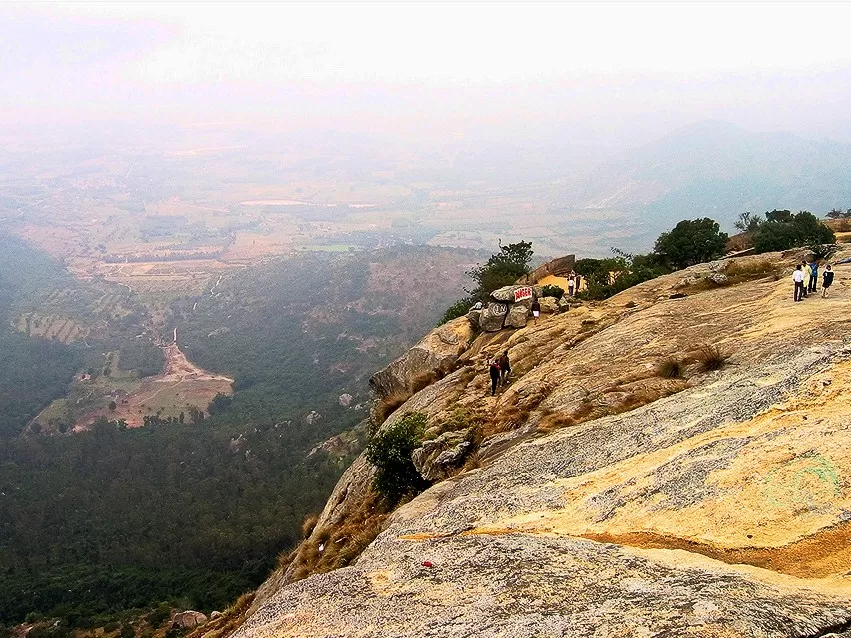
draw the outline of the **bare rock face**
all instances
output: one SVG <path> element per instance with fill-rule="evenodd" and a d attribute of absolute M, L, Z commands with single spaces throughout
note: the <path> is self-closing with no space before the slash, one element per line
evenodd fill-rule
<path fill-rule="evenodd" d="M 437 483 L 392 514 L 384 530 L 351 566 L 291 583 L 280 579 L 235 638 L 374 636 L 415 637 L 496 636 L 765 638 L 845 635 L 851 619 L 851 434 L 847 396 L 851 396 L 851 349 L 847 326 L 851 265 L 839 264 L 833 297 L 793 304 L 791 277 L 728 285 L 669 300 L 686 272 L 649 281 L 603 302 L 548 316 L 515 331 L 481 336 L 458 361 L 466 365 L 412 396 L 388 421 L 407 411 L 424 411 L 434 434 L 452 411 L 464 410 L 483 419 L 485 440 L 478 452 L 482 466 Z M 322 517 L 345 517 L 367 490 L 372 468 L 360 458 L 342 479 Z M 417 467 L 425 473 L 459 451 L 458 431 L 418 450 Z M 485 360 L 508 349 L 514 380 L 491 398 Z M 718 371 L 706 365 L 706 343 L 730 358 Z M 659 363 L 675 359 L 682 365 L 678 377 L 660 373 Z M 712 273 L 706 264 L 689 271 Z M 777 254 L 753 258 L 780 260 Z"/>
<path fill-rule="evenodd" d="M 206 615 L 200 612 L 188 610 L 182 612 L 176 613 L 172 619 L 171 627 L 181 629 L 193 629 L 206 623 L 208 619 Z"/>

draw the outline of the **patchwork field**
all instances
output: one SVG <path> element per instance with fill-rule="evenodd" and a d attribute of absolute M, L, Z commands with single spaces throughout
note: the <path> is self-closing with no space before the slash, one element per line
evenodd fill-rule
<path fill-rule="evenodd" d="M 41 412 L 30 424 L 29 429 L 43 432 L 52 431 L 61 433 L 86 430 L 100 417 L 115 421 L 123 420 L 128 427 L 141 427 L 146 417 L 157 417 L 163 420 L 172 418 L 189 422 L 192 414 L 201 414 L 217 394 L 231 395 L 233 380 L 228 377 L 209 373 L 189 362 L 177 345 L 173 344 L 163 348 L 166 357 L 165 369 L 162 374 L 141 379 L 131 371 L 122 369 L 118 352 L 106 352 L 104 367 L 93 375 L 85 371 L 76 377 L 67 396 L 55 401 Z"/>

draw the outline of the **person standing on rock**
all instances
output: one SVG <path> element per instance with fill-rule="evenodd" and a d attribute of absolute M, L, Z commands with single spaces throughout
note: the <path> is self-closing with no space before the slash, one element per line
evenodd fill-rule
<path fill-rule="evenodd" d="M 834 273 L 832 269 L 831 265 L 828 264 L 825 269 L 823 276 L 823 290 L 822 297 L 825 298 L 828 296 L 828 289 L 831 285 L 833 281 L 834 277 Z"/>
<path fill-rule="evenodd" d="M 801 268 L 803 275 L 804 279 L 802 279 L 802 283 L 803 287 L 802 291 L 803 295 L 803 299 L 808 297 L 808 283 L 806 279 L 807 275 L 809 271 L 808 265 L 806 261 L 802 261 Z"/>
<path fill-rule="evenodd" d="M 818 270 L 819 266 L 818 262 L 814 259 L 809 265 L 810 272 L 809 287 L 809 292 L 817 292 L 818 274 Z"/>
<path fill-rule="evenodd" d="M 572 297 L 574 293 L 576 281 L 576 276 L 574 272 L 571 272 L 568 278 L 568 295 Z"/>
<path fill-rule="evenodd" d="M 800 264 L 799 263 L 793 273 L 794 289 L 794 301 L 797 302 L 801 301 L 806 294 L 806 290 L 804 286 L 804 273 Z"/>
<path fill-rule="evenodd" d="M 536 297 L 531 304 L 531 309 L 535 323 L 537 319 L 540 315 L 541 307 L 539 302 Z"/>
<path fill-rule="evenodd" d="M 501 356 L 498 363 L 501 375 L 501 381 L 504 386 L 507 381 L 507 379 L 511 372 L 511 368 L 509 359 L 508 350 L 505 350 Z"/>
<path fill-rule="evenodd" d="M 500 379 L 500 367 L 497 359 L 494 358 L 489 361 L 489 370 L 491 382 L 491 396 L 494 396 L 497 387 Z"/>

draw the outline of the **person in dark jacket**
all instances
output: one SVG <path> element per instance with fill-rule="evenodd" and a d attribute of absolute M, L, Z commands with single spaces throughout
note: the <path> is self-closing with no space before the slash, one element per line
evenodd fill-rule
<path fill-rule="evenodd" d="M 510 363 L 508 354 L 508 350 L 505 350 L 498 361 L 501 375 L 501 380 L 503 385 L 505 384 L 509 375 L 511 371 Z"/>
<path fill-rule="evenodd" d="M 823 274 L 823 292 L 822 297 L 825 298 L 828 296 L 828 290 L 832 283 L 834 278 L 834 273 L 831 266 L 827 265 Z"/>
<path fill-rule="evenodd" d="M 494 396 L 498 384 L 500 379 L 500 367 L 498 362 L 495 358 L 490 360 L 489 365 L 489 370 L 492 388 L 491 392 L 491 396 Z"/>
<path fill-rule="evenodd" d="M 531 309 L 535 322 L 540 315 L 541 307 L 539 302 L 536 297 L 531 304 Z"/>

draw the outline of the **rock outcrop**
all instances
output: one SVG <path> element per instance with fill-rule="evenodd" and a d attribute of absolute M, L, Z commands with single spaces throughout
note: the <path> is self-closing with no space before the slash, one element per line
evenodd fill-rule
<path fill-rule="evenodd" d="M 473 336 L 473 331 L 469 322 L 465 317 L 450 322 L 429 333 L 423 340 L 370 379 L 370 385 L 377 395 L 382 398 L 397 393 L 411 393 L 416 389 L 417 381 L 422 376 L 438 371 L 449 371 L 460 354 L 466 350 Z"/>
<path fill-rule="evenodd" d="M 508 285 L 491 292 L 489 301 L 480 308 L 471 309 L 467 316 L 468 321 L 474 329 L 486 332 L 497 332 L 503 329 L 516 329 L 525 327 L 530 311 L 533 300 L 539 298 L 541 294 L 541 287 L 534 285 Z M 558 307 L 553 308 L 552 304 L 548 304 L 550 312 L 558 311 Z"/>
<path fill-rule="evenodd" d="M 194 629 L 206 623 L 208 619 L 206 615 L 200 612 L 189 610 L 185 611 L 174 614 L 171 623 L 172 628 L 181 629 Z"/>
<path fill-rule="evenodd" d="M 565 636 L 822 637 L 851 628 L 851 408 L 850 265 L 839 265 L 831 297 L 792 303 L 791 262 L 776 254 L 699 266 L 637 286 L 602 303 L 547 316 L 514 331 L 479 335 L 456 359 L 453 371 L 413 395 L 386 422 L 390 425 L 412 410 L 426 413 L 433 435 L 416 453 L 416 466 L 439 482 L 397 510 L 353 565 L 291 583 L 285 576 L 266 587 L 262 603 L 237 633 L 236 638 L 363 636 Z M 350 515 L 369 492 L 373 469 L 361 457 L 343 476 L 316 529 Z M 507 348 L 512 361 L 512 379 L 491 398 L 484 361 Z M 458 463 L 472 428 L 482 430 L 475 440 L 477 461 L 459 473 Z M 768 258 L 781 268 L 780 279 L 759 270 Z"/>

